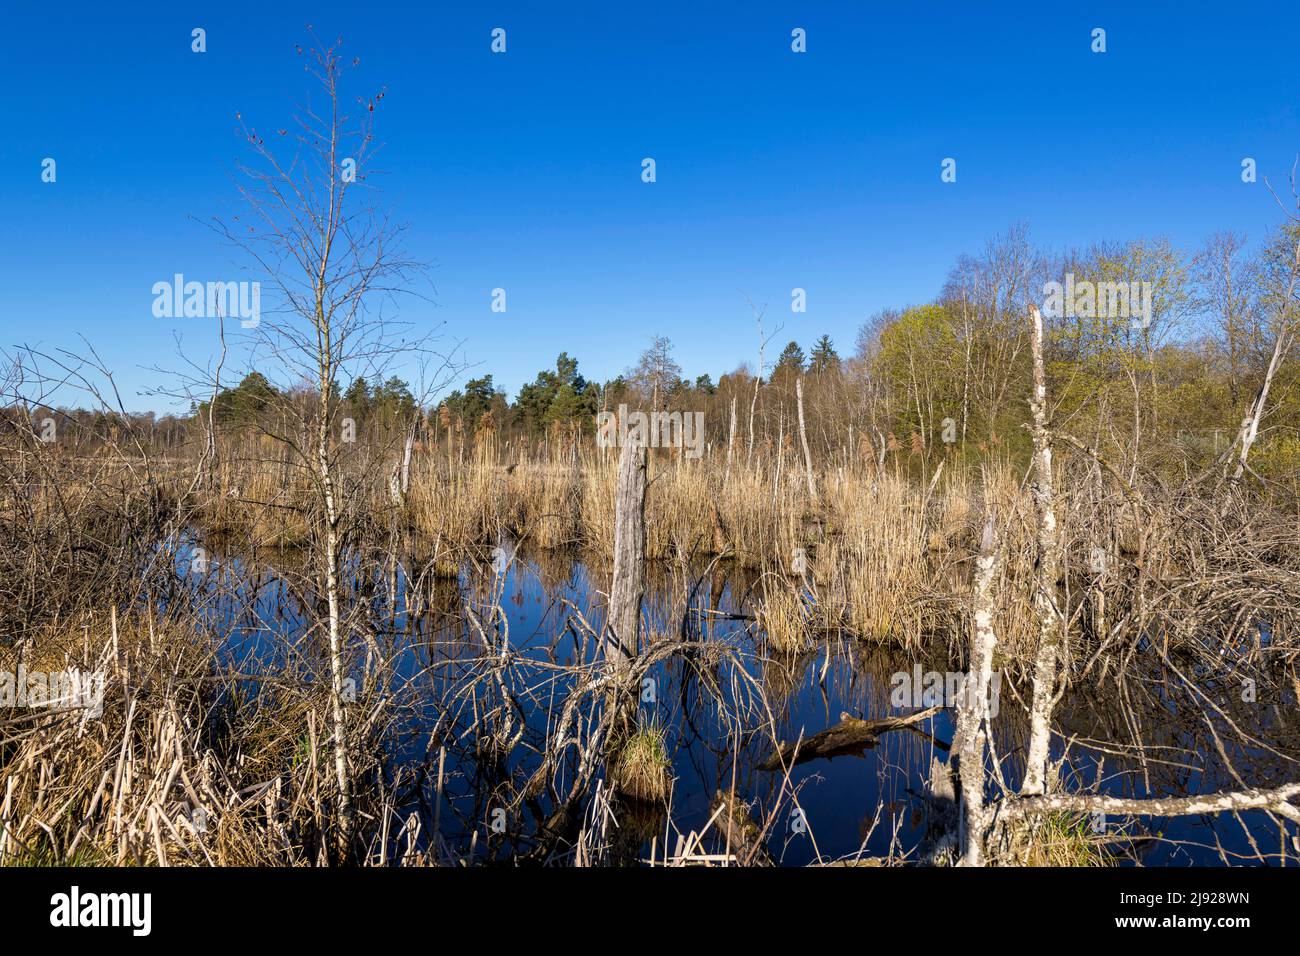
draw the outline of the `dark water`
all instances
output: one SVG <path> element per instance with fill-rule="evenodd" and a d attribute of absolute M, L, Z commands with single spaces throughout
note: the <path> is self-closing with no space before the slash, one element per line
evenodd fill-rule
<path fill-rule="evenodd" d="M 900 672 L 960 670 L 941 647 L 929 658 L 829 635 L 798 658 L 770 655 L 751 619 L 753 575 L 725 565 L 689 569 L 657 567 L 648 580 L 645 616 L 651 640 L 690 640 L 694 647 L 652 667 L 640 704 L 640 720 L 663 729 L 674 778 L 667 803 L 647 806 L 617 800 L 611 805 L 620 839 L 614 858 L 630 863 L 673 848 L 681 836 L 706 827 L 716 792 L 735 789 L 759 823 L 770 823 L 766 844 L 772 859 L 787 865 L 916 851 L 925 831 L 922 797 L 927 769 L 953 735 L 951 708 L 914 730 L 890 731 L 871 750 L 798 764 L 790 775 L 797 811 L 780 775 L 756 768 L 772 751 L 772 729 L 784 741 L 806 738 L 840 721 L 842 712 L 870 719 L 911 712 L 891 705 L 891 682 Z M 502 574 L 484 560 L 452 580 L 431 577 L 415 562 L 399 565 L 356 559 L 350 567 L 377 640 L 354 640 L 355 678 L 361 688 L 381 657 L 391 662 L 390 692 L 405 705 L 385 744 L 413 784 L 402 805 L 422 817 L 426 838 L 437 818 L 442 839 L 460 856 L 487 862 L 525 854 L 553 802 L 545 792 L 518 814 L 494 816 L 531 774 L 570 681 L 561 666 L 597 660 L 598 650 L 570 624 L 578 613 L 599 629 L 608 572 L 570 554 L 513 552 Z M 1071 746 L 1071 784 L 1123 796 L 1176 795 L 1235 787 L 1202 723 L 1182 716 L 1186 703 L 1154 666 L 1143 704 L 1109 698 L 1104 684 L 1072 694 L 1057 712 L 1057 730 L 1085 742 Z M 296 582 L 302 559 L 286 551 L 250 560 L 213 553 L 207 568 L 197 573 L 187 550 L 181 558 L 211 620 L 223 632 L 225 657 L 243 674 L 291 673 L 323 680 L 322 637 L 305 634 L 300 601 L 313 598 Z M 1125 830 L 1140 837 L 1122 860 L 1150 865 L 1221 864 L 1220 847 L 1232 862 L 1250 862 L 1252 837 L 1266 855 L 1279 852 L 1279 830 L 1264 814 L 1145 821 Z M 1234 717 L 1285 757 L 1258 746 L 1229 746 L 1234 764 L 1250 786 L 1271 786 L 1294 777 L 1294 729 L 1285 722 L 1285 707 L 1253 705 Z M 499 701 L 483 671 L 504 650 L 519 739 L 507 759 L 494 761 L 471 726 Z M 1014 787 L 1026 734 L 1020 705 L 1007 681 L 993 732 L 1004 772 Z M 1145 764 L 1090 748 L 1086 742 L 1124 740 L 1135 724 L 1161 759 Z M 1231 679 L 1203 673 L 1198 683 L 1229 706 L 1233 696 Z M 500 627 L 477 630 L 466 621 L 465 606 L 487 621 L 496 602 L 505 612 Z M 435 794 L 439 756 L 445 760 L 442 800 Z M 1113 835 L 1120 820 L 1086 820 Z M 706 838 L 704 852 L 722 849 Z"/>

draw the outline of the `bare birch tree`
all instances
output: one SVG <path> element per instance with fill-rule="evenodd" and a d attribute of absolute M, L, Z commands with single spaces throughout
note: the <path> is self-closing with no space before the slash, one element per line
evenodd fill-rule
<path fill-rule="evenodd" d="M 1031 324 L 1031 347 L 1033 363 L 1033 389 L 1030 401 L 1031 425 L 1034 446 L 1032 494 L 1037 520 L 1036 582 L 1034 594 L 1034 604 L 1038 625 L 1038 643 L 1034 667 L 1030 722 L 1030 737 L 1022 794 L 1042 794 L 1046 788 L 1052 712 L 1056 695 L 1056 673 L 1062 635 L 1055 595 L 1059 566 L 1058 539 L 1053 490 L 1051 431 L 1049 427 L 1044 356 L 1044 328 L 1042 315 L 1036 305 L 1029 308 Z"/>
<path fill-rule="evenodd" d="M 251 367 L 279 369 L 286 384 L 310 383 L 305 404 L 285 400 L 271 437 L 284 445 L 309 479 L 316 507 L 310 531 L 324 613 L 312 624 L 327 636 L 331 738 L 338 817 L 336 849 L 341 862 L 349 857 L 354 827 L 345 690 L 351 664 L 349 641 L 352 628 L 364 620 L 363 608 L 347 609 L 342 574 L 348 543 L 342 475 L 345 456 L 358 453 L 340 436 L 340 378 L 388 367 L 399 356 L 420 366 L 420 398 L 426 402 L 455 375 L 454 359 L 432 350 L 433 332 L 407 338 L 390 315 L 394 295 L 411 293 L 408 283 L 422 271 L 420 264 L 404 257 L 399 248 L 402 231 L 372 201 L 367 176 L 376 148 L 372 122 L 384 91 L 347 103 L 341 88 L 346 66 L 337 41 L 298 50 L 317 85 L 317 96 L 298 108 L 292 126 L 263 134 L 237 113 L 244 138 L 255 156 L 255 164 L 239 166 L 244 178 L 239 189 L 251 212 L 250 221 L 215 219 L 215 230 L 251 257 L 258 272 L 270 282 L 272 308 L 256 318 L 248 335 Z M 370 466 L 381 475 L 391 464 L 371 458 Z M 404 478 L 409 463 L 405 456 L 398 467 Z"/>
<path fill-rule="evenodd" d="M 1273 324 L 1274 341 L 1269 360 L 1261 383 L 1248 413 L 1241 423 L 1234 447 L 1238 449 L 1236 465 L 1232 475 L 1233 482 L 1240 481 L 1248 467 L 1249 454 L 1258 436 L 1260 423 L 1265 414 L 1269 396 L 1275 377 L 1283 359 L 1292 345 L 1295 333 L 1295 293 L 1297 276 L 1300 272 L 1300 237 L 1294 243 L 1285 293 L 1273 303 L 1277 313 Z"/>
<path fill-rule="evenodd" d="M 983 843 L 988 824 L 984 798 L 985 776 L 985 755 L 988 737 L 986 723 L 990 716 L 990 703 L 993 690 L 993 664 L 997 641 L 994 623 L 996 601 L 993 589 L 1000 570 L 1001 556 L 993 515 L 988 515 L 983 533 L 980 552 L 977 558 L 970 638 L 970 662 L 962 693 L 957 703 L 957 726 L 952 751 L 961 788 L 962 809 L 961 828 L 962 865 L 978 866 L 983 864 Z"/>
<path fill-rule="evenodd" d="M 746 466 L 751 465 L 755 436 L 755 418 L 759 393 L 763 379 L 766 347 L 775 336 L 780 333 L 782 326 L 778 325 L 771 333 L 765 336 L 763 332 L 763 322 L 766 306 L 759 309 L 747 295 L 746 300 L 755 318 L 759 339 L 758 364 L 755 371 L 754 390 L 751 399 L 748 427 L 748 437 Z"/>
<path fill-rule="evenodd" d="M 797 413 L 801 446 L 804 460 L 806 480 L 810 501 L 815 503 L 817 495 L 811 455 L 807 439 L 805 420 L 803 394 L 803 380 L 801 375 L 796 381 Z"/>

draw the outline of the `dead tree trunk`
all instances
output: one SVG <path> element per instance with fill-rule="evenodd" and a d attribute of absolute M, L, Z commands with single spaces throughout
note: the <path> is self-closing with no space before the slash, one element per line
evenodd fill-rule
<path fill-rule="evenodd" d="M 644 590 L 645 536 L 645 504 L 647 481 L 646 451 L 635 435 L 630 435 L 622 448 L 616 492 L 613 574 L 608 612 L 606 656 L 614 660 L 619 669 L 625 668 L 638 653 L 640 616 Z"/>
<path fill-rule="evenodd" d="M 993 624 L 995 608 L 993 589 L 999 570 L 1000 554 L 993 519 L 990 514 L 984 529 L 981 549 L 976 564 L 969 670 L 957 703 L 957 724 L 952 751 L 961 787 L 961 865 L 982 867 L 984 838 L 989 826 L 984 801 L 985 751 L 987 743 L 986 722 L 991 714 L 991 695 L 993 691 L 993 663 L 997 640 Z"/>
<path fill-rule="evenodd" d="M 802 376 L 796 379 L 797 410 L 800 438 L 805 466 L 807 485 L 811 503 L 816 503 L 816 490 L 811 457 L 807 440 L 804 411 L 802 381 Z"/>
<path fill-rule="evenodd" d="M 1286 295 L 1281 310 L 1274 346 L 1265 376 L 1249 414 L 1243 421 L 1238 436 L 1239 452 L 1237 465 L 1232 477 L 1234 482 L 1240 481 L 1247 467 L 1247 461 L 1250 450 L 1257 437 L 1259 426 L 1275 374 L 1286 351 L 1290 328 L 1289 313 L 1292 307 L 1297 274 L 1300 270 L 1300 243 L 1297 243 Z"/>
<path fill-rule="evenodd" d="M 1284 345 L 1284 336 L 1279 334 L 1262 384 L 1252 405 L 1250 413 L 1243 421 L 1238 436 L 1239 453 L 1235 470 L 1232 477 L 1234 481 L 1240 481 L 1244 475 L 1250 450 L 1257 438 L 1259 426 Z"/>
<path fill-rule="evenodd" d="M 400 477 L 400 489 L 403 496 L 409 492 L 409 475 L 416 427 L 414 422 L 408 431 L 404 444 L 403 454 Z"/>
<path fill-rule="evenodd" d="M 1060 619 L 1056 608 L 1055 593 L 1059 564 L 1058 540 L 1052 481 L 1052 443 L 1048 420 L 1044 357 L 1044 334 L 1043 319 L 1037 307 L 1030 305 L 1031 343 L 1033 363 L 1033 393 L 1030 403 L 1034 449 L 1032 494 L 1037 518 L 1037 569 L 1034 603 L 1039 633 L 1030 711 L 1030 737 L 1022 794 L 1042 794 L 1046 787 L 1052 712 L 1055 702 L 1057 665 L 1061 639 Z"/>
<path fill-rule="evenodd" d="M 1013 799 L 999 809 L 999 815 L 1009 820 L 1031 815 L 1053 812 L 1123 814 L 1167 817 L 1224 813 L 1263 808 L 1300 824 L 1300 810 L 1290 802 L 1300 796 L 1300 783 L 1291 783 L 1273 789 L 1263 790 L 1255 788 L 1201 795 L 1161 798 L 1123 798 L 1089 794 L 1056 794 Z"/>
<path fill-rule="evenodd" d="M 755 385 L 750 407 L 748 429 L 748 441 L 746 466 L 749 467 L 752 461 L 754 442 L 754 431 L 756 407 L 761 379 L 761 357 L 760 360 L 760 371 L 755 380 Z"/>
<path fill-rule="evenodd" d="M 734 394 L 731 401 L 730 416 L 730 424 L 727 451 L 726 468 L 724 474 L 724 487 L 728 481 L 732 463 L 737 421 L 736 412 L 736 397 Z"/>

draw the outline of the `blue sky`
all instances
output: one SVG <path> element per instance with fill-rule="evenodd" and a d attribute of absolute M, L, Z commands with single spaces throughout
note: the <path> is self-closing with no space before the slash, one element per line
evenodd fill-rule
<path fill-rule="evenodd" d="M 465 339 L 465 356 L 511 393 L 567 349 L 588 377 L 609 378 L 631 365 L 654 333 L 670 336 L 686 375 L 725 373 L 755 353 L 756 333 L 743 291 L 806 347 L 825 332 L 847 353 L 859 324 L 882 307 L 923 301 L 935 294 L 956 257 L 1024 219 L 1038 244 L 1057 249 L 1108 239 L 1163 235 L 1188 248 L 1226 227 L 1257 237 L 1280 219 L 1261 177 L 1283 184 L 1300 145 L 1295 57 L 1300 44 L 1300 7 L 1283 3 L 855 3 L 454 4 L 414 3 L 8 4 L 0 14 L 0 87 L 7 124 L 0 142 L 1 345 L 80 349 L 83 335 L 115 371 L 130 408 L 167 410 L 161 399 L 135 394 L 166 379 L 147 366 L 176 367 L 174 334 L 200 360 L 216 343 L 210 321 L 154 318 L 151 285 L 180 271 L 192 279 L 257 278 L 197 220 L 238 212 L 234 163 L 247 157 L 233 118 L 237 110 L 262 130 L 284 125 L 309 88 L 293 46 L 307 43 L 307 23 L 363 61 L 352 77 L 359 95 L 388 87 L 378 119 L 385 206 L 408 227 L 407 252 L 431 265 L 436 305 L 407 300 L 401 317 L 421 330 L 445 322 L 447 341 Z M 1240 162 L 1255 157 L 1262 182 L 1242 184 Z M 791 288 L 807 289 L 807 313 L 790 313 Z M 492 28 L 507 29 L 507 54 L 490 53 Z M 492 288 L 507 289 L 508 313 L 489 311 Z M 790 30 L 806 29 L 808 53 L 790 51 Z M 57 183 L 41 183 L 42 158 L 57 159 Z M 192 28 L 207 30 L 207 53 L 190 52 Z M 1090 52 L 1092 28 L 1107 30 L 1107 53 Z M 957 159 L 957 183 L 940 182 L 943 158 Z M 641 182 L 641 159 L 656 159 L 657 183 Z"/>

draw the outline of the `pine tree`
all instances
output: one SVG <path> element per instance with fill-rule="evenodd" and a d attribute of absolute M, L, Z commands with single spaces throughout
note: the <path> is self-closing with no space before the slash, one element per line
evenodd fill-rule
<path fill-rule="evenodd" d="M 809 369 L 813 374 L 821 374 L 838 369 L 840 364 L 840 359 L 829 336 L 823 334 L 814 345 L 811 354 Z"/>
<path fill-rule="evenodd" d="M 805 354 L 797 342 L 791 341 L 781 352 L 774 371 L 774 377 L 781 374 L 800 373 L 804 371 L 805 359 Z"/>

